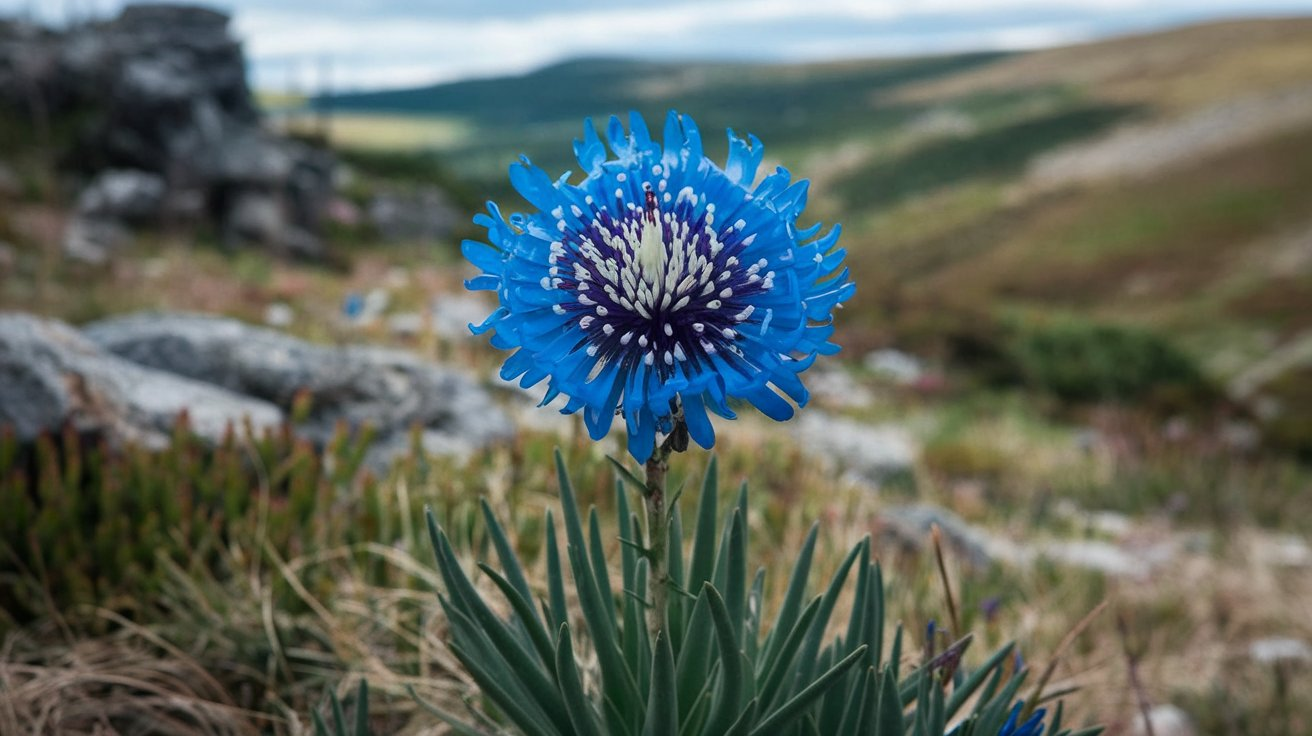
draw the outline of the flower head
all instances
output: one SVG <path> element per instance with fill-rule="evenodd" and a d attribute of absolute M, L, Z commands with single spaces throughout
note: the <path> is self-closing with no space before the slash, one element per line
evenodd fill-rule
<path fill-rule="evenodd" d="M 527 387 L 548 380 L 547 401 L 567 395 L 566 414 L 582 410 L 592 439 L 602 439 L 618 412 L 624 416 L 630 452 L 640 463 L 652 455 L 657 431 L 670 432 L 675 419 L 685 422 L 690 437 L 704 448 L 713 446 L 714 434 L 707 411 L 733 419 L 730 399 L 744 399 L 775 420 L 789 419 L 794 409 L 777 391 L 802 406 L 809 396 L 798 376 L 820 354 L 834 353 L 832 311 L 855 291 L 846 271 L 839 272 L 845 252 L 835 248 L 839 227 L 818 238 L 820 224 L 798 231 L 795 221 L 805 205 L 808 184 L 780 168 L 752 188 L 764 149 L 754 135 L 743 141 L 729 131 L 729 156 L 723 169 L 704 156 L 700 134 L 691 118 L 670 111 L 664 127 L 664 146 L 653 140 L 641 116 L 631 112 L 628 132 L 613 116 L 606 131 L 612 159 L 589 119 L 573 148 L 587 178 L 570 184 L 567 174 L 554 181 L 524 158 L 509 168 L 512 185 L 537 211 L 504 218 L 494 202 L 474 222 L 487 228 L 489 244 L 465 240 L 462 253 L 484 273 L 466 283 L 468 288 L 497 291 L 499 308 L 473 332 L 495 329 L 492 345 L 517 351 L 506 360 L 501 376 Z"/>

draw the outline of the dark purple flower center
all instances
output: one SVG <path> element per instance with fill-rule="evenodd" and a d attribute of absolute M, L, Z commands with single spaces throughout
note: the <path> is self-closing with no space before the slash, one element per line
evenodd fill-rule
<path fill-rule="evenodd" d="M 752 298 L 773 288 L 774 273 L 765 258 L 745 263 L 744 252 L 757 236 L 744 232 L 744 220 L 717 226 L 714 203 L 699 207 L 690 187 L 673 196 L 644 183 L 643 207 L 624 200 L 624 190 L 618 187 L 610 207 L 599 207 L 591 196 L 586 199 L 591 212 L 573 205 L 570 220 L 560 208 L 553 212 L 561 239 L 551 244 L 550 275 L 542 280 L 543 288 L 567 291 L 569 298 L 554 307 L 558 314 L 570 314 L 583 335 L 575 346 L 598 358 L 593 374 L 612 361 L 621 360 L 631 369 L 641 362 L 654 368 L 662 379 L 673 375 L 678 364 L 689 360 L 697 370 L 715 354 L 742 357 L 740 328 L 757 311 Z M 765 327 L 772 315 L 766 310 Z"/>

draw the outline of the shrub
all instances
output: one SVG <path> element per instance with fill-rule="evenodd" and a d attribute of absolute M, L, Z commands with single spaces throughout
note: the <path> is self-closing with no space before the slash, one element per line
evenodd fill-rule
<path fill-rule="evenodd" d="M 170 566 L 221 579 L 233 574 L 226 553 L 235 545 L 261 555 L 266 548 L 286 559 L 331 544 L 370 541 L 395 534 L 396 511 L 380 491 L 380 483 L 361 468 L 371 432 L 350 436 L 343 427 L 322 453 L 289 430 L 256 434 L 249 428 L 229 431 L 219 444 L 210 447 L 190 432 L 185 417 L 179 421 L 168 448 L 158 452 L 134 446 L 112 447 L 101 440 L 81 436 L 70 428 L 23 444 L 9 430 L 0 430 L 0 607 L 9 614 L 8 624 L 22 623 L 49 611 L 67 615 L 84 606 L 123 610 L 149 607 L 158 599 Z M 280 603 L 297 610 L 296 596 L 288 595 Z"/>
<path fill-rule="evenodd" d="M 1190 399 L 1207 398 L 1212 392 L 1198 365 L 1188 356 L 1162 337 L 1148 330 L 1069 319 L 1015 325 L 1007 350 L 1019 379 L 1033 388 L 1050 393 L 1062 400 L 1072 402 L 1111 401 L 1148 401 L 1166 408 L 1188 406 Z"/>

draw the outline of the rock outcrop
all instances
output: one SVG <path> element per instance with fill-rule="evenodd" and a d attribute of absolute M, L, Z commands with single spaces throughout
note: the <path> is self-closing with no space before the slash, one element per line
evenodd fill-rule
<path fill-rule="evenodd" d="M 79 331 L 63 323 L 19 313 L 0 313 L 0 427 L 11 427 L 23 441 L 70 425 L 80 433 L 157 448 L 166 445 L 180 415 L 186 413 L 191 427 L 200 437 L 217 442 L 229 428 L 249 421 L 257 432 L 283 425 L 300 399 L 309 400 L 309 411 L 297 416 L 293 431 L 320 446 L 332 439 L 340 423 L 357 430 L 367 425 L 376 429 L 376 439 L 365 461 L 379 473 L 412 448 L 412 429 L 417 427 L 422 448 L 433 454 L 463 454 L 514 434 L 510 419 L 488 392 L 462 373 L 426 362 L 406 352 L 365 346 L 325 347 L 226 318 L 186 314 L 139 314 L 102 321 Z"/>
<path fill-rule="evenodd" d="M 315 259 L 323 254 L 316 233 L 332 195 L 334 158 L 327 152 L 266 132 L 246 83 L 242 45 L 228 31 L 229 16 L 210 9 L 181 5 L 129 5 L 114 19 L 57 32 L 16 23 L 0 23 L 0 105 L 17 111 L 19 119 L 80 120 L 63 167 L 88 180 L 67 233 L 67 249 L 76 257 L 97 262 L 110 256 L 127 226 L 158 222 L 179 223 L 211 221 L 229 246 L 256 244 L 287 256 Z"/>
<path fill-rule="evenodd" d="M 56 431 L 69 424 L 81 433 L 158 448 L 166 445 L 179 416 L 185 411 L 194 432 L 210 441 L 218 441 L 229 426 L 249 420 L 258 431 L 280 425 L 285 415 L 273 404 L 201 382 L 144 367 L 108 354 L 64 323 L 23 314 L 0 314 L 0 426 L 11 426 L 20 439 L 30 439 L 43 432 Z"/>
<path fill-rule="evenodd" d="M 461 453 L 510 436 L 514 430 L 507 416 L 493 401 L 489 394 L 464 374 L 420 360 L 407 352 L 364 346 L 331 347 L 311 344 L 275 331 L 207 315 L 146 313 L 102 321 L 85 327 L 84 333 L 103 350 L 143 366 L 182 376 L 266 401 L 288 411 L 302 394 L 309 400 L 309 414 L 296 426 L 297 432 L 318 443 L 327 442 L 341 421 L 354 428 L 370 425 L 380 432 L 371 459 L 380 466 L 408 450 L 411 426 L 419 426 L 421 442 L 432 453 Z"/>

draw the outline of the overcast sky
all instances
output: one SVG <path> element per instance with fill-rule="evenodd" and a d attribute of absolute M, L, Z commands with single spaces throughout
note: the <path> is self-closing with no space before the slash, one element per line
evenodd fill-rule
<path fill-rule="evenodd" d="M 209 5 L 234 13 L 234 32 L 246 41 L 254 84 L 260 88 L 310 91 L 322 85 L 327 68 L 336 89 L 400 87 L 472 77 L 522 72 L 559 60 L 577 56 L 616 55 L 663 59 L 720 58 L 788 61 L 936 53 L 961 50 L 1034 48 L 1200 20 L 1259 15 L 1312 14 L 1312 0 L 475 0 L 217 0 Z M 115 12 L 123 0 L 0 0 L 0 14 L 27 13 L 53 22 Z"/>

